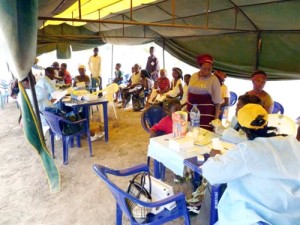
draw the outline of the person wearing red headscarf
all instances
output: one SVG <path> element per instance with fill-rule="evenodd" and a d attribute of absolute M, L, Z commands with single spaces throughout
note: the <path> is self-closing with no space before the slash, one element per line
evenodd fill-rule
<path fill-rule="evenodd" d="M 212 74 L 213 60 L 212 56 L 205 54 L 197 56 L 197 62 L 201 70 L 193 74 L 190 80 L 188 90 L 187 110 L 190 112 L 194 104 L 196 104 L 201 113 L 200 120 L 200 127 L 205 128 L 203 129 L 213 130 L 213 126 L 209 124 L 213 120 L 218 118 L 220 109 L 220 105 L 222 101 L 221 94 L 221 88 L 220 83 L 215 75 Z"/>

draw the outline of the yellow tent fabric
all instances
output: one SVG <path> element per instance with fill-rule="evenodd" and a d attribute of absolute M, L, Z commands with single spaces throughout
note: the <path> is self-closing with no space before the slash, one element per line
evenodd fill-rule
<path fill-rule="evenodd" d="M 107 0 L 103 1 L 95 0 L 81 0 L 81 19 L 89 19 L 91 20 L 100 19 L 112 14 L 126 10 L 130 9 L 131 5 L 131 0 Z M 62 18 L 79 19 L 79 3 L 75 2 L 73 5 L 63 12 L 53 17 L 55 18 Z M 151 3 L 156 1 L 154 0 L 132 0 L 132 7 L 136 7 L 142 5 Z M 43 26 L 52 25 L 58 25 L 64 22 L 59 21 L 47 21 Z M 70 25 L 75 26 L 81 26 L 87 23 L 82 22 L 65 22 Z"/>

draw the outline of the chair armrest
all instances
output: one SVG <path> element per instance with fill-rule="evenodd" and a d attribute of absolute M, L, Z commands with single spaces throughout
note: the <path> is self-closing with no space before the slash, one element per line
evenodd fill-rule
<path fill-rule="evenodd" d="M 141 172 L 149 172 L 149 167 L 145 164 L 141 164 L 131 167 L 119 170 L 115 170 L 107 167 L 103 167 L 99 165 L 95 164 L 93 166 L 94 170 L 98 170 L 102 167 L 103 168 L 105 168 L 105 172 L 109 174 L 111 174 L 117 176 L 127 176 L 135 174 Z"/>
<path fill-rule="evenodd" d="M 77 124 L 83 123 L 87 121 L 87 119 L 83 119 L 76 121 L 73 122 L 65 119 L 63 118 L 60 120 L 68 124 L 74 124 L 72 125 Z"/>

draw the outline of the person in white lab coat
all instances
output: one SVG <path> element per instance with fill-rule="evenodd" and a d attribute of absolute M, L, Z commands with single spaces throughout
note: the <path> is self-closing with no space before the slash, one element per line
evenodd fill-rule
<path fill-rule="evenodd" d="M 218 205 L 218 215 L 219 219 L 217 224 L 226 225 L 245 225 L 256 224 L 261 221 L 273 225 L 283 225 L 300 224 L 300 149 L 300 143 L 293 137 L 276 134 L 274 128 L 267 127 L 268 119 L 268 113 L 263 107 L 257 104 L 247 104 L 238 111 L 238 121 L 242 129 L 246 133 L 248 140 L 237 145 L 223 155 L 215 154 L 220 152 L 212 150 L 211 155 L 212 157 L 207 160 L 202 167 L 203 175 L 211 185 L 218 184 L 227 183 L 227 188 L 222 196 Z"/>
<path fill-rule="evenodd" d="M 53 81 L 55 77 L 55 73 L 53 68 L 49 67 L 45 69 L 45 76 L 41 77 L 37 82 L 35 87 L 36 91 L 37 101 L 38 101 L 39 109 L 40 111 L 45 110 L 46 107 L 50 107 L 54 105 L 52 104 L 55 100 L 56 99 L 52 99 L 51 94 L 56 91 L 55 85 L 52 83 L 52 79 Z"/>

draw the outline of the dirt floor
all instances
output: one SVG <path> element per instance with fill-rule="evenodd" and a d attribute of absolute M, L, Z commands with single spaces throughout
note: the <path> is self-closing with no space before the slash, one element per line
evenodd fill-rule
<path fill-rule="evenodd" d="M 0 141 L 1 145 L 0 156 L 0 225 L 67 225 L 71 224 L 98 225 L 115 225 L 115 200 L 105 184 L 98 179 L 92 169 L 92 164 L 100 164 L 115 168 L 123 168 L 146 162 L 147 156 L 147 148 L 149 141 L 149 135 L 143 129 L 140 123 L 141 112 L 134 112 L 130 110 L 117 109 L 118 120 L 114 119 L 113 109 L 109 109 L 109 142 L 105 143 L 103 139 L 93 142 L 93 157 L 89 156 L 86 138 L 82 138 L 82 148 L 71 148 L 69 155 L 69 165 L 62 165 L 62 145 L 60 140 L 55 142 L 56 155 L 55 162 L 61 174 L 61 191 L 55 195 L 50 193 L 45 173 L 38 155 L 25 138 L 22 128 L 17 123 L 19 112 L 14 101 L 5 105 L 5 109 L 0 111 Z M 173 186 L 176 193 L 182 191 L 188 194 L 192 191 L 191 184 L 186 182 L 182 185 L 173 183 L 173 174 L 167 170 L 166 182 Z M 128 183 L 128 179 L 115 180 L 121 186 L 125 188 Z M 100 118 L 95 108 L 92 121 L 97 122 Z M 200 224 L 199 219 L 193 215 L 191 224 Z M 183 224 L 182 218 L 167 224 Z M 46 134 L 46 143 L 50 150 L 49 134 Z"/>

